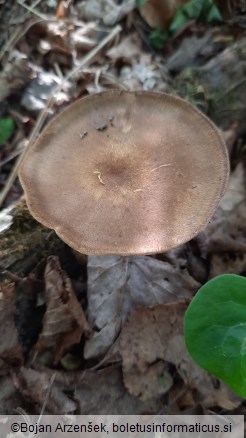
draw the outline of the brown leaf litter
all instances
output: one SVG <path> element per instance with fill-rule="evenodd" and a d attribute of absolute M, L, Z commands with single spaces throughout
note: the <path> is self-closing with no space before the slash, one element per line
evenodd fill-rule
<path fill-rule="evenodd" d="M 88 338 L 92 335 L 92 331 L 87 321 L 82 308 L 79 303 L 74 292 L 70 278 L 67 275 L 61 268 L 58 257 L 48 257 L 45 273 L 45 295 L 47 307 L 43 320 L 43 326 L 42 331 L 34 348 L 34 351 L 39 352 L 46 350 L 52 350 L 53 362 L 55 365 L 59 362 L 65 351 L 69 349 L 71 346 L 80 342 L 82 335 Z"/>
<path fill-rule="evenodd" d="M 143 307 L 132 312 L 127 322 L 122 330 L 120 340 L 120 350 L 123 361 L 123 371 L 124 383 L 130 394 L 137 396 L 142 400 L 152 399 L 169 390 L 172 385 L 172 378 L 169 370 L 169 380 L 168 377 L 168 364 L 174 364 L 177 372 L 187 386 L 196 391 L 204 406 L 218 405 L 226 409 L 233 409 L 241 403 L 241 398 L 236 396 L 222 383 L 220 383 L 197 365 L 190 357 L 185 346 L 183 330 L 183 321 L 184 315 L 187 305 L 182 302 L 176 302 L 167 304 L 158 305 L 149 308 Z"/>
<path fill-rule="evenodd" d="M 45 72 L 40 69 L 37 73 L 36 77 L 30 81 L 30 82 L 23 92 L 21 100 L 21 106 L 31 113 L 37 113 L 45 108 L 46 108 L 47 103 L 62 80 L 56 75 L 50 72 Z M 69 81 L 63 86 L 63 90 L 55 93 L 54 99 L 54 103 L 58 106 L 66 103 L 70 101 L 71 97 L 71 84 Z"/>
<path fill-rule="evenodd" d="M 12 414 L 16 409 L 16 408 L 21 406 L 24 409 L 28 409 L 27 403 L 26 403 L 24 398 L 21 395 L 19 391 L 17 391 L 12 378 L 11 376 L 2 376 L 4 377 L 0 377 L 0 389 L 1 387 L 0 396 L 0 413 L 1 415 L 5 415 Z"/>
<path fill-rule="evenodd" d="M 113 26 L 128 14 L 135 8 L 135 0 L 126 0 L 120 4 L 115 0 L 91 0 L 88 2 L 80 1 L 77 6 L 80 19 L 88 21 L 101 19 L 105 25 L 109 26 Z"/>
<path fill-rule="evenodd" d="M 23 357 L 21 347 L 19 342 L 18 335 L 15 325 L 14 317 L 15 307 L 15 287 L 14 283 L 10 283 L 0 288 L 0 331 L 1 335 L 0 350 L 0 375 L 8 372 L 11 367 L 18 367 L 23 364 Z"/>
<path fill-rule="evenodd" d="M 91 339 L 86 342 L 85 346 L 84 355 L 86 359 L 101 356 L 108 350 L 118 335 L 130 312 L 139 305 L 152 305 L 170 302 L 177 300 L 185 299 L 189 300 L 200 285 L 196 280 L 190 276 L 186 267 L 181 271 L 177 262 L 172 263 L 162 262 L 152 257 L 146 256 L 125 257 L 107 256 L 99 256 L 97 257 L 88 257 L 88 307 L 87 311 L 89 323 L 97 331 Z"/>
<path fill-rule="evenodd" d="M 44 367 L 34 369 L 22 367 L 18 373 L 14 373 L 12 379 L 5 377 L 3 384 L 0 379 L 1 386 L 0 403 L 0 413 L 11 413 L 12 406 L 16 409 L 15 400 L 18 400 L 19 406 L 26 407 L 31 414 L 39 414 L 43 407 L 46 414 L 72 414 L 74 413 L 82 415 L 122 415 L 143 414 L 147 413 L 154 414 L 162 409 L 163 404 L 161 399 L 154 399 L 150 401 L 143 401 L 129 394 L 123 383 L 121 365 L 117 364 L 100 370 L 85 370 L 82 372 L 66 372 L 58 370 L 55 371 Z M 4 399 L 1 398 L 2 394 Z"/>
<path fill-rule="evenodd" d="M 76 409 L 76 403 L 67 396 L 64 392 L 61 384 L 55 382 L 55 375 L 54 378 L 54 382 L 52 385 L 51 377 L 46 372 L 23 367 L 13 377 L 13 381 L 16 388 L 23 397 L 34 404 L 35 413 L 39 413 L 45 402 L 46 413 L 47 412 L 51 414 L 70 413 L 75 413 Z M 49 393 L 48 399 L 46 400 L 47 393 Z"/>
<path fill-rule="evenodd" d="M 178 7 L 189 0 L 147 0 L 140 9 L 140 13 L 142 17 L 150 27 L 155 28 L 160 27 L 166 29 L 171 22 L 176 12 Z"/>
<path fill-rule="evenodd" d="M 42 284 L 43 267 L 49 254 L 58 254 L 64 246 L 52 232 L 35 223 L 26 210 L 14 217 L 13 227 L 1 235 L 0 256 L 0 269 L 3 280 L 0 296 L 0 325 L 1 329 L 0 362 L 0 413 L 11 413 L 18 405 L 39 414 L 44 404 L 46 413 L 115 414 L 137 414 L 154 413 L 170 409 L 180 412 L 190 407 L 214 408 L 234 410 L 242 401 L 222 383 L 197 367 L 190 359 L 184 345 L 183 330 L 183 317 L 187 305 L 179 300 L 189 301 L 200 286 L 209 278 L 227 272 L 242 274 L 246 272 L 245 209 L 245 170 L 241 163 L 232 174 L 228 191 L 215 216 L 204 232 L 192 243 L 156 258 L 152 257 L 123 258 L 111 257 L 88 257 L 88 318 L 95 331 L 93 337 L 89 339 L 92 332 L 68 275 L 62 270 L 56 257 L 49 258 L 45 274 L 45 295 L 39 294 L 47 306 L 41 333 L 33 351 L 40 352 L 32 363 L 27 361 L 23 368 L 23 353 L 20 346 L 16 326 L 15 294 L 19 295 L 18 275 L 27 276 L 35 265 Z M 12 97 L 18 110 L 22 98 L 29 93 L 30 101 L 25 107 L 34 116 L 47 102 L 54 88 L 83 58 L 86 52 L 96 45 L 108 31 L 104 25 L 117 23 L 135 7 L 135 1 L 99 0 L 87 2 L 79 0 L 66 9 L 65 2 L 60 2 L 59 20 L 34 24 L 35 17 L 23 25 L 23 34 L 16 43 L 17 51 L 10 48 L 3 60 L 3 70 L 0 74 L 0 100 Z M 66 89 L 61 90 L 57 106 L 75 97 L 71 85 L 76 84 L 76 97 L 124 84 L 123 88 L 161 91 L 174 90 L 162 55 L 143 50 L 144 41 L 136 26 L 128 32 L 133 17 L 129 16 L 124 31 L 102 55 L 97 54 L 91 67 L 82 68 Z M 231 151 L 245 120 L 235 129 L 232 122 L 245 112 L 239 97 L 243 96 L 241 79 L 243 64 L 242 60 L 244 40 L 235 42 L 236 54 L 230 48 L 204 66 L 200 81 L 209 92 L 209 98 L 214 99 L 211 90 L 217 92 L 218 85 L 229 82 L 221 79 L 221 71 L 227 79 L 227 71 L 235 76 L 235 87 L 226 87 L 215 113 L 215 120 L 221 107 L 224 115 L 220 127 L 229 128 L 225 136 Z M 66 362 L 73 346 L 86 339 L 84 357 L 102 359 L 93 370 L 85 369 L 74 372 Z M 152 5 L 156 13 L 154 19 L 162 26 L 167 26 L 181 0 L 148 0 L 145 5 Z M 54 365 L 64 366 L 66 371 L 48 368 L 38 369 L 42 358 L 41 352 L 52 356 Z M 232 95 L 240 105 L 240 112 L 233 108 L 231 120 L 227 113 L 228 100 Z M 150 16 L 141 8 L 140 13 L 151 26 L 156 27 L 156 21 L 152 25 Z M 85 362 L 80 352 L 79 366 L 88 367 L 96 362 Z M 81 22 L 85 19 L 102 19 L 103 27 L 97 23 Z M 6 270 L 17 279 L 16 288 L 7 277 Z M 9 225 L 8 211 L 2 220 L 4 228 Z M 37 7 L 38 11 L 49 7 L 42 2 Z M 27 294 L 26 283 L 22 282 L 22 292 Z M 191 36 L 189 42 L 203 43 Z M 50 87 L 44 88 L 46 77 L 50 82 Z M 120 352 L 122 356 L 124 380 L 123 379 Z M 23 125 L 26 137 L 30 134 Z M 108 365 L 117 360 L 117 365 Z"/>
<path fill-rule="evenodd" d="M 143 401 L 129 394 L 123 384 L 122 377 L 121 365 L 113 365 L 97 371 L 86 370 L 83 375 L 75 390 L 74 397 L 78 404 L 79 408 L 79 413 L 85 415 L 89 414 L 106 415 L 128 415 L 150 413 L 155 413 L 160 411 L 162 407 L 162 403 L 161 399 L 155 399 L 149 402 Z"/>
<path fill-rule="evenodd" d="M 210 259 L 210 267 L 209 278 L 225 273 L 241 274 L 246 271 L 246 205 L 245 201 L 246 197 L 245 172 L 243 165 L 239 163 L 231 175 L 227 191 L 218 208 L 214 217 L 203 232 L 203 244 L 207 255 Z"/>
<path fill-rule="evenodd" d="M 1 102 L 13 93 L 18 91 L 28 83 L 33 76 L 33 71 L 31 65 L 28 60 L 26 56 L 16 50 L 14 50 L 6 63 L 3 70 L 0 74 L 0 102 Z"/>

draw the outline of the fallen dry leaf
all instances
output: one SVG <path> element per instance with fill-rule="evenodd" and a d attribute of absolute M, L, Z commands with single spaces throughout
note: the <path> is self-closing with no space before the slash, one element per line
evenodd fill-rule
<path fill-rule="evenodd" d="M 125 380 L 125 384 L 130 394 L 134 395 L 143 401 L 158 399 L 162 396 L 169 391 L 173 384 L 173 380 L 168 370 L 168 364 L 159 359 L 156 359 L 156 362 L 147 367 L 143 372 L 139 372 L 138 368 L 133 369 L 127 373 L 127 379 Z"/>
<path fill-rule="evenodd" d="M 18 334 L 16 328 L 14 319 L 15 307 L 15 287 L 14 283 L 10 283 L 0 288 L 0 331 L 1 335 L 0 350 L 0 375 L 7 373 L 12 366 L 18 366 L 22 365 L 23 361 L 23 357 L 21 347 L 19 343 Z"/>
<path fill-rule="evenodd" d="M 91 339 L 86 342 L 84 351 L 84 355 L 86 359 L 100 356 L 104 354 L 113 343 L 117 336 L 129 313 L 135 308 L 140 305 L 150 306 L 151 305 L 176 301 L 183 299 L 190 299 L 195 291 L 199 288 L 200 284 L 191 277 L 188 272 L 186 267 L 181 271 L 177 260 L 176 265 L 160 261 L 152 257 L 146 256 L 124 257 L 108 256 L 88 257 L 88 317 L 90 325 L 98 331 Z"/>
<path fill-rule="evenodd" d="M 36 404 L 36 413 L 39 413 L 44 404 L 45 400 L 47 399 L 45 410 L 46 414 L 63 414 L 74 413 L 77 407 L 74 401 L 71 400 L 63 391 L 62 385 L 55 382 L 55 375 L 53 383 L 50 376 L 44 371 L 40 371 L 29 368 L 22 367 L 17 375 L 15 375 L 13 380 L 16 387 L 24 398 L 31 402 Z M 49 393 L 49 397 L 47 397 L 47 393 Z"/>
<path fill-rule="evenodd" d="M 112 47 L 108 50 L 106 54 L 111 60 L 115 62 L 119 60 L 123 59 L 131 63 L 137 59 L 141 54 L 141 41 L 139 35 L 136 33 L 132 33 L 132 34 L 125 37 L 121 40 L 120 44 L 117 45 Z"/>
<path fill-rule="evenodd" d="M 222 382 L 219 383 L 219 387 L 220 388 L 208 391 L 207 390 L 207 394 L 203 404 L 206 408 L 217 406 L 219 406 L 224 409 L 229 410 L 233 410 L 239 407 L 243 401 L 238 395 L 237 395 L 228 387 Z"/>
<path fill-rule="evenodd" d="M 43 323 L 43 329 L 33 350 L 40 352 L 50 348 L 53 352 L 53 363 L 57 364 L 66 350 L 73 345 L 80 342 L 81 337 L 83 334 L 87 337 L 91 336 L 92 331 L 87 321 L 82 308 L 74 293 L 71 281 L 65 272 L 61 269 L 58 257 L 50 256 L 48 260 L 45 272 L 45 294 L 47 305 L 47 309 L 44 316 Z"/>
<path fill-rule="evenodd" d="M 150 387 L 153 383 L 153 376 L 155 376 L 155 383 L 154 388 L 156 388 L 159 380 L 159 388 L 165 382 L 165 378 L 160 380 L 158 374 L 153 369 L 158 363 L 166 364 L 167 362 L 173 364 L 186 385 L 197 391 L 204 406 L 213 406 L 219 403 L 221 407 L 232 406 L 233 403 L 238 406 L 241 402 L 241 398 L 234 395 L 232 401 L 231 392 L 223 383 L 218 384 L 216 380 L 194 362 L 189 355 L 185 347 L 183 331 L 183 321 L 184 315 L 187 305 L 181 302 L 153 306 L 152 308 L 141 308 L 132 312 L 128 321 L 123 328 L 120 339 L 120 349 L 123 361 L 123 370 L 124 382 L 130 394 L 140 397 L 143 401 L 151 396 L 156 398 L 159 394 L 155 390 L 151 392 Z M 218 389 L 214 385 L 215 381 Z"/>
<path fill-rule="evenodd" d="M 120 340 L 120 350 L 123 360 L 123 368 L 124 382 L 130 394 L 137 396 L 143 400 L 157 396 L 156 387 L 162 388 L 161 381 L 164 381 L 163 389 L 163 393 L 167 392 L 170 388 L 166 381 L 171 384 L 171 375 L 168 380 L 165 376 L 157 375 L 160 373 L 155 371 L 157 363 L 161 369 L 161 364 L 163 368 L 167 362 L 171 362 L 176 365 L 181 374 L 184 374 L 184 368 L 187 367 L 187 360 L 188 354 L 184 355 L 185 351 L 182 333 L 183 325 L 183 318 L 186 307 L 185 303 L 179 302 L 166 305 L 158 305 L 152 308 L 142 308 L 137 310 L 132 313 L 128 321 L 122 330 Z M 154 382 L 154 390 L 151 392 L 151 386 Z M 155 377 L 155 382 L 152 381 Z"/>
<path fill-rule="evenodd" d="M 167 28 L 175 14 L 177 8 L 189 0 L 147 0 L 144 4 L 139 10 L 142 17 L 148 24 L 152 28 L 162 27 L 163 28 Z"/>
<path fill-rule="evenodd" d="M 135 397 L 130 395 L 125 388 L 122 381 L 122 373 L 120 365 L 114 365 L 98 371 L 85 371 L 75 391 L 74 397 L 79 407 L 79 414 L 88 415 L 134 415 L 143 414 L 147 412 L 153 414 L 160 411 L 162 408 L 162 400 L 154 400 L 151 402 L 144 402 Z"/>

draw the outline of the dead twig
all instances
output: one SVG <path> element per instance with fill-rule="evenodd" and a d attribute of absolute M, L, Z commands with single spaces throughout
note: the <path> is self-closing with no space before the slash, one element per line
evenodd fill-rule
<path fill-rule="evenodd" d="M 24 148 L 22 148 L 20 149 L 15 151 L 10 154 L 4 159 L 0 161 L 0 167 L 1 167 L 6 164 L 10 161 L 17 157 L 19 155 L 23 152 Z"/>
<path fill-rule="evenodd" d="M 24 3 L 20 0 L 17 0 L 17 3 L 24 8 L 30 12 L 43 20 L 46 20 L 46 16 L 35 9 L 35 6 L 29 6 Z"/>
<path fill-rule="evenodd" d="M 32 132 L 30 136 L 29 143 L 27 147 L 21 154 L 15 164 L 6 182 L 5 186 L 0 194 L 0 209 L 11 187 L 17 176 L 20 165 L 25 155 L 29 149 L 36 139 L 44 123 L 47 116 L 48 111 L 53 104 L 55 99 L 55 95 L 60 92 L 63 87 L 67 81 L 71 79 L 80 69 L 90 62 L 101 49 L 105 46 L 121 32 L 122 28 L 119 24 L 112 29 L 112 30 L 95 48 L 88 53 L 78 65 L 67 74 L 61 82 L 55 89 L 52 95 L 47 102 L 46 106 L 39 116 Z"/>
<path fill-rule="evenodd" d="M 21 26 L 17 29 L 16 30 L 10 39 L 5 44 L 0 52 L 0 62 L 6 52 L 11 52 L 11 51 L 13 48 L 24 35 L 29 31 L 31 27 L 39 23 L 48 20 L 38 19 L 38 20 L 34 20 L 33 22 L 26 25 L 22 31 L 22 27 L 24 26 Z"/>
<path fill-rule="evenodd" d="M 46 406 L 51 392 L 52 387 L 54 383 L 56 377 L 56 373 L 54 373 L 51 377 L 49 384 L 43 404 L 40 414 L 38 419 L 37 424 L 39 424 L 45 411 Z"/>

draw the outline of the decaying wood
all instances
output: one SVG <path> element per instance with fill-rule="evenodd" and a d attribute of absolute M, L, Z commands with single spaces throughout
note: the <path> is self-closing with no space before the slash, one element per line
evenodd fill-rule
<path fill-rule="evenodd" d="M 23 198 L 13 209 L 13 223 L 11 227 L 0 234 L 0 291 L 2 285 L 11 282 L 23 279 L 31 273 L 34 269 L 44 266 L 48 256 L 54 254 L 59 254 L 64 251 L 65 245 L 57 236 L 54 231 L 44 227 L 35 220 L 31 216 L 24 200 Z"/>

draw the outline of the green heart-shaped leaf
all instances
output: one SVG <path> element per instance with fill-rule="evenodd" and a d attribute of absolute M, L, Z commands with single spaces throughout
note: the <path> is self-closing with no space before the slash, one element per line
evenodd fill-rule
<path fill-rule="evenodd" d="M 211 280 L 202 287 L 195 296 L 188 308 L 185 317 L 185 338 L 187 349 L 194 360 L 202 367 L 222 380 L 238 394 L 243 397 L 246 397 L 246 278 L 236 275 L 226 274 L 217 277 Z"/>

